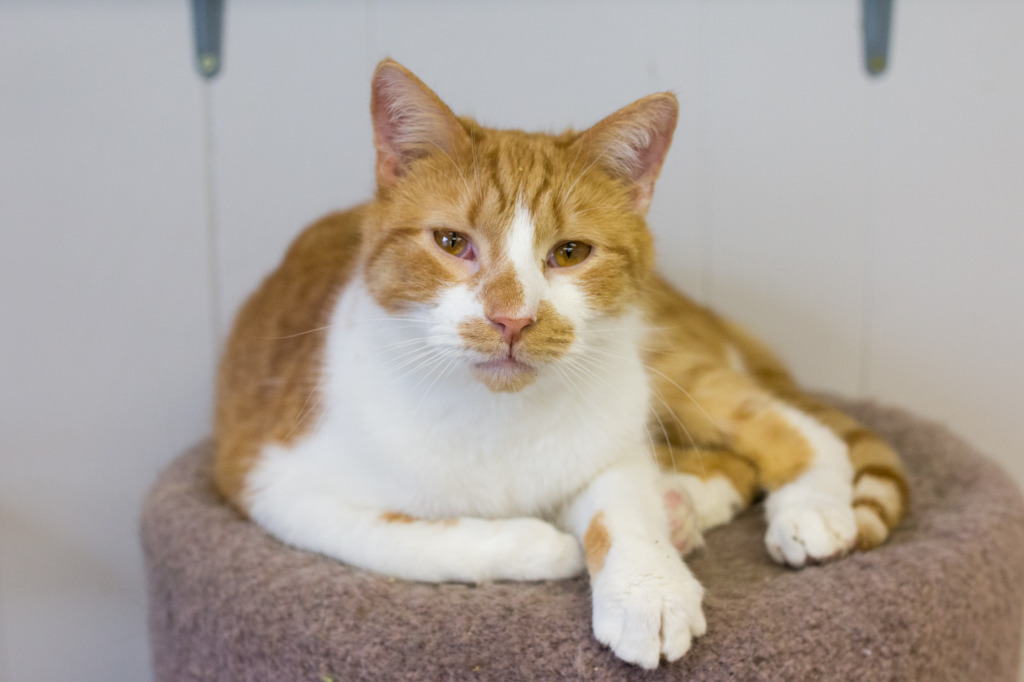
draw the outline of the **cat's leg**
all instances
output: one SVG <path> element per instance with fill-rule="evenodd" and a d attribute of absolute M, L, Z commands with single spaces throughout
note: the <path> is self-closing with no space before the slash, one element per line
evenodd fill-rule
<path fill-rule="evenodd" d="M 857 545 L 860 550 L 868 550 L 884 542 L 907 510 L 909 497 L 903 466 L 897 454 L 881 437 L 844 413 L 792 386 L 775 391 L 786 402 L 828 428 L 845 443 L 853 473 L 853 507 L 858 529 Z"/>
<path fill-rule="evenodd" d="M 664 443 L 656 443 L 656 454 L 662 473 L 661 486 L 666 496 L 666 507 L 669 512 L 670 524 L 674 519 L 674 507 L 671 493 L 677 491 L 691 500 L 699 531 L 704 531 L 728 522 L 752 503 L 759 490 L 756 467 L 748 460 L 720 446 L 686 447 Z"/>
<path fill-rule="evenodd" d="M 764 506 L 768 527 L 764 542 L 774 561 L 796 567 L 827 561 L 847 554 L 856 544 L 857 524 L 852 505 L 853 473 L 845 443 L 829 429 L 809 415 L 786 404 L 772 402 L 763 415 L 753 419 L 764 423 L 738 428 L 736 438 L 746 440 L 742 450 L 751 453 L 760 464 L 771 458 L 788 459 L 787 471 L 775 472 L 763 482 L 770 492 Z"/>
<path fill-rule="evenodd" d="M 583 570 L 583 555 L 578 539 L 537 518 L 484 519 L 467 517 L 433 520 L 419 519 L 364 499 L 358 506 L 349 502 L 350 496 L 343 492 L 351 487 L 343 475 L 332 475 L 328 468 L 301 465 L 301 453 L 288 453 L 300 456 L 270 458 L 253 473 L 246 497 L 249 516 L 276 537 L 293 546 L 322 554 L 362 568 L 407 580 L 434 582 L 452 581 L 473 583 L 494 580 L 536 580 L 561 579 L 577 575 Z"/>
<path fill-rule="evenodd" d="M 702 419 L 711 424 L 732 451 L 756 467 L 759 484 L 769 492 L 765 507 L 768 526 L 765 538 L 766 548 L 776 561 L 796 567 L 828 560 L 845 554 L 854 547 L 858 536 L 857 520 L 853 507 L 854 472 L 846 443 L 829 428 L 814 417 L 774 395 L 747 373 L 725 366 L 708 366 L 689 380 L 686 407 L 690 409 L 690 420 Z M 692 405 L 699 405 L 699 416 L 694 416 Z"/>
<path fill-rule="evenodd" d="M 493 520 L 465 517 L 440 520 L 418 519 L 395 511 L 349 507 L 339 500 L 324 496 L 313 496 L 287 508 L 269 512 L 264 509 L 253 509 L 252 516 L 267 530 L 290 545 L 323 554 L 361 568 L 407 580 L 431 582 L 462 582 L 475 583 L 496 580 L 532 581 L 568 578 L 579 574 L 584 566 L 578 539 L 539 519 L 517 518 Z"/>
<path fill-rule="evenodd" d="M 657 470 L 650 460 L 637 460 L 611 467 L 595 479 L 567 508 L 562 522 L 583 541 L 592 588 L 593 608 L 593 630 L 596 638 L 622 659 L 649 669 L 657 667 L 661 655 L 671 661 L 680 658 L 689 648 L 693 638 L 705 633 L 706 623 L 701 606 L 703 590 L 672 546 L 666 517 L 657 488 Z"/>
<path fill-rule="evenodd" d="M 862 550 L 868 550 L 884 542 L 906 512 L 909 498 L 904 470 L 898 454 L 879 436 L 843 412 L 802 391 L 791 378 L 785 368 L 770 350 L 739 327 L 728 325 L 737 353 L 737 366 L 780 400 L 819 423 L 828 427 L 846 446 L 848 459 L 853 470 L 853 506 L 857 527 L 857 547 Z"/>
<path fill-rule="evenodd" d="M 671 542 L 678 552 L 684 557 L 705 544 L 696 505 L 688 487 L 677 475 L 661 473 L 658 478 L 658 490 L 662 498 L 667 519 Z"/>

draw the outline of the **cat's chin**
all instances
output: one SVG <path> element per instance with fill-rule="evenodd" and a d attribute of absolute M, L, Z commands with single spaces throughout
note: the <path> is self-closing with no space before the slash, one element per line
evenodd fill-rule
<path fill-rule="evenodd" d="M 488 361 L 475 364 L 473 368 L 474 377 L 494 392 L 511 393 L 520 391 L 533 383 L 536 379 L 537 371 L 534 367 L 510 358 Z"/>

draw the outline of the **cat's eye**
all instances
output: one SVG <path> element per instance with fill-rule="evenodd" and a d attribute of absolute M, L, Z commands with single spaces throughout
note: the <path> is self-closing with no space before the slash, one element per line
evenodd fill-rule
<path fill-rule="evenodd" d="M 547 266 L 552 267 L 562 268 L 574 266 L 585 260 L 590 254 L 591 250 L 591 246 L 585 243 L 576 241 L 567 241 L 555 247 L 547 259 Z"/>
<path fill-rule="evenodd" d="M 466 236 L 458 232 L 447 230 L 435 230 L 433 233 L 434 240 L 441 249 L 450 255 L 467 260 L 476 260 L 476 254 L 470 241 Z"/>

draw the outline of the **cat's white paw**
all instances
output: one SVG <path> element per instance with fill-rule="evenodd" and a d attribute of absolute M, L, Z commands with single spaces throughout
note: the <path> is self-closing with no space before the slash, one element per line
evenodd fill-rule
<path fill-rule="evenodd" d="M 852 549 L 857 539 L 857 524 L 853 509 L 848 504 L 827 500 L 817 500 L 778 509 L 770 518 L 765 540 L 768 552 L 776 562 L 798 568 L 811 564 L 826 562 L 844 555 Z"/>
<path fill-rule="evenodd" d="M 646 541 L 619 539 L 611 548 L 601 569 L 592 579 L 593 603 L 593 629 L 596 639 L 609 647 L 621 659 L 648 669 L 656 668 L 662 655 L 670 661 L 677 660 L 689 650 L 693 638 L 702 635 L 707 629 L 701 605 L 703 589 L 673 550 Z"/>
<path fill-rule="evenodd" d="M 496 522 L 501 524 L 499 532 L 493 532 L 481 542 L 485 555 L 491 558 L 490 575 L 484 579 L 505 579 L 526 581 L 563 579 L 579 575 L 584 567 L 584 557 L 579 541 L 573 536 L 559 530 L 549 523 L 533 518 L 519 518 Z"/>
<path fill-rule="evenodd" d="M 698 514 L 691 496 L 687 488 L 679 479 L 679 475 L 666 475 L 659 478 L 659 491 L 662 495 L 663 505 L 667 516 L 670 538 L 674 546 L 683 556 L 704 545 Z"/>
<path fill-rule="evenodd" d="M 696 513 L 700 532 L 730 522 L 744 507 L 744 500 L 730 480 L 720 475 L 713 475 L 705 479 L 691 474 L 669 474 L 663 476 L 661 484 L 666 489 L 671 488 L 684 490 L 692 501 L 692 505 Z"/>

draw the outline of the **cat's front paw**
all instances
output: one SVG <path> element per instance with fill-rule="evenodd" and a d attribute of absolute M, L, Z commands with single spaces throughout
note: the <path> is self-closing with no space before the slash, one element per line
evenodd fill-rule
<path fill-rule="evenodd" d="M 705 634 L 706 624 L 701 605 L 703 589 L 672 549 L 660 546 L 650 541 L 619 539 L 611 548 L 600 570 L 591 576 L 593 596 L 593 629 L 596 639 L 607 646 L 621 659 L 648 669 L 656 668 L 662 655 L 669 661 L 677 660 L 689 650 L 693 638 Z"/>
<path fill-rule="evenodd" d="M 779 509 L 771 516 L 765 538 L 766 548 L 773 559 L 778 563 L 797 568 L 810 564 L 822 563 L 846 555 L 855 545 L 858 531 L 856 518 L 850 505 L 834 501 L 810 501 Z"/>
<path fill-rule="evenodd" d="M 664 476 L 659 479 L 659 489 L 662 495 L 664 509 L 667 516 L 670 538 L 673 544 L 682 557 L 697 549 L 704 546 L 704 539 L 701 531 L 699 517 L 689 490 L 683 485 L 677 475 L 676 477 Z"/>
<path fill-rule="evenodd" d="M 492 564 L 486 579 L 506 579 L 528 581 L 565 579 L 581 574 L 584 566 L 583 552 L 579 542 L 574 536 L 559 530 L 549 523 L 533 518 L 520 518 L 494 522 L 501 525 L 495 531 L 491 531 L 490 537 L 482 540 L 482 545 Z"/>

